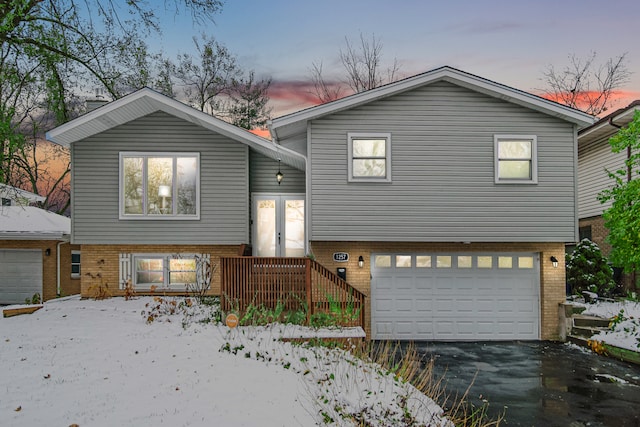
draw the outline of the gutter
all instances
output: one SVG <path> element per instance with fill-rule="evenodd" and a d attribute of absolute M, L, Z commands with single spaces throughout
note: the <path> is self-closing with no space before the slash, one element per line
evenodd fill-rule
<path fill-rule="evenodd" d="M 57 243 L 56 250 L 56 261 L 57 265 L 56 270 L 56 292 L 57 296 L 61 296 L 61 276 L 60 272 L 61 262 L 60 249 L 61 245 L 65 243 L 64 241 L 60 241 Z"/>

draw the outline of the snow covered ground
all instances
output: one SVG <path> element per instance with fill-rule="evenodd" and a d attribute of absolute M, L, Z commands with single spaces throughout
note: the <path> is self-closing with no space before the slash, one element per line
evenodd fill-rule
<path fill-rule="evenodd" d="M 120 298 L 98 301 L 71 298 L 44 303 L 44 308 L 32 314 L 0 319 L 0 426 L 72 425 L 87 426 L 195 426 L 208 425 L 243 426 L 310 426 L 333 420 L 339 425 L 350 425 L 349 416 L 360 416 L 376 425 L 400 425 L 407 414 L 426 425 L 447 425 L 438 406 L 411 386 L 383 373 L 377 365 L 365 364 L 344 351 L 303 347 L 281 342 L 278 338 L 302 333 L 298 327 L 280 325 L 230 330 L 226 327 L 197 323 L 198 313 L 186 318 L 182 315 L 160 316 L 147 325 L 148 304 L 153 304 L 151 297 L 127 301 Z"/>
<path fill-rule="evenodd" d="M 624 301 L 620 302 L 598 302 L 594 304 L 583 304 L 586 308 L 585 314 L 608 318 L 619 316 L 612 330 L 594 335 L 591 339 L 604 342 L 614 346 L 627 349 L 638 352 L 640 351 L 640 303 L 629 301 Z"/>

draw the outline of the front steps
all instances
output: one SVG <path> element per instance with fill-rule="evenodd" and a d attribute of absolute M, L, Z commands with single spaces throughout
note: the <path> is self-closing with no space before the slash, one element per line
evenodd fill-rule
<path fill-rule="evenodd" d="M 573 305 L 569 303 L 565 303 L 561 305 L 561 315 L 564 319 L 564 329 L 561 334 L 561 338 L 579 345 L 587 346 L 587 339 L 601 331 L 609 329 L 610 319 L 581 314 L 585 309 L 585 307 Z"/>

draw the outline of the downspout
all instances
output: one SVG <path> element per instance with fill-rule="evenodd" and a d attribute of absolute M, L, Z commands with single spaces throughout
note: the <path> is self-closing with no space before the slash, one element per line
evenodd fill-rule
<path fill-rule="evenodd" d="M 61 294 L 61 277 L 60 270 L 61 262 L 60 249 L 61 245 L 65 243 L 64 241 L 60 241 L 57 243 L 56 250 L 56 266 L 57 264 L 56 271 L 56 295 L 59 297 Z"/>

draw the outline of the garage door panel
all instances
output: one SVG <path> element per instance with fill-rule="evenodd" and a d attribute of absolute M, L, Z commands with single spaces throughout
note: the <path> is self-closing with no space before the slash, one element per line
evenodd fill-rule
<path fill-rule="evenodd" d="M 396 311 L 400 314 L 405 312 L 408 313 L 412 313 L 414 310 L 413 304 L 413 300 L 411 299 L 399 299 L 395 301 L 395 307 Z"/>
<path fill-rule="evenodd" d="M 475 310 L 475 301 L 472 299 L 458 299 L 457 302 L 458 305 L 457 310 L 461 313 L 473 313 Z"/>
<path fill-rule="evenodd" d="M 432 300 L 428 299 L 418 298 L 415 301 L 415 309 L 417 313 L 421 313 L 421 315 L 425 315 L 432 312 Z"/>
<path fill-rule="evenodd" d="M 394 285 L 395 283 L 395 288 L 399 290 L 410 290 L 414 289 L 414 278 L 411 276 L 396 276 L 395 278 Z"/>
<path fill-rule="evenodd" d="M 372 267 L 372 326 L 374 338 L 458 340 L 539 339 L 539 278 L 538 257 L 534 254 L 457 254 L 433 256 L 429 259 L 439 260 L 430 267 L 416 267 L 418 258 L 430 258 L 424 255 L 413 254 L 411 261 L 402 262 L 406 267 L 398 268 L 395 263 L 385 268 Z M 376 333 L 380 328 L 374 325 L 379 321 L 385 324 L 385 336 Z M 520 258 L 525 258 L 523 265 L 530 266 L 533 258 L 535 268 L 518 268 Z M 457 266 L 462 258 L 464 269 Z M 379 299 L 386 302 L 381 305 L 377 303 Z M 403 254 L 404 260 L 409 255 Z"/>

